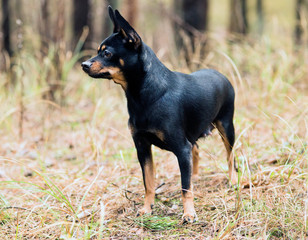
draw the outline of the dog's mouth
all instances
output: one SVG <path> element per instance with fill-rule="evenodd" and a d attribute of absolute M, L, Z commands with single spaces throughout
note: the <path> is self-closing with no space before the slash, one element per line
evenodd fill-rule
<path fill-rule="evenodd" d="M 85 73 L 89 74 L 90 68 L 87 67 L 82 65 L 82 69 Z"/>
<path fill-rule="evenodd" d="M 97 78 L 112 79 L 112 77 L 109 71 L 107 69 L 107 71 L 103 69 L 93 69 L 93 66 L 91 62 L 86 61 L 81 64 L 83 71 L 89 75 L 89 76 L 93 78 Z"/>
<path fill-rule="evenodd" d="M 90 77 L 94 78 L 98 78 L 109 79 L 109 80 L 113 78 L 112 77 L 109 72 L 103 72 L 95 73 L 91 73 L 91 71 L 89 72 L 87 72 Z"/>

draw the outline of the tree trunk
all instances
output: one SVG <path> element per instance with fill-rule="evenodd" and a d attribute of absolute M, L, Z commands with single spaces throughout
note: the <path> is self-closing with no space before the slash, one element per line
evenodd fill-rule
<path fill-rule="evenodd" d="M 123 10 L 123 14 L 128 22 L 132 25 L 130 26 L 136 27 L 137 23 L 138 15 L 138 0 L 125 0 Z"/>
<path fill-rule="evenodd" d="M 3 41 L 3 47 L 4 49 L 8 54 L 10 57 L 12 54 L 12 52 L 10 38 L 10 22 L 9 15 L 10 17 L 9 4 L 9 0 L 2 0 L 2 19 L 3 17 L 2 23 Z"/>
<path fill-rule="evenodd" d="M 257 22 L 258 20 L 257 26 L 258 34 L 261 35 L 263 34 L 264 24 L 264 17 L 263 4 L 263 0 L 257 0 Z"/>
<path fill-rule="evenodd" d="M 208 0 L 182 0 L 182 3 L 180 7 L 180 13 L 182 18 L 187 25 L 192 27 L 196 30 L 203 32 L 207 31 L 208 25 L 208 16 L 209 4 Z M 195 52 L 195 40 L 196 36 L 194 36 L 194 33 L 184 28 L 185 33 L 189 36 L 193 52 L 194 50 Z"/>
<path fill-rule="evenodd" d="M 57 13 L 56 26 L 54 34 L 54 42 L 59 45 L 60 43 L 64 41 L 65 27 L 65 5 L 64 0 L 58 0 L 57 3 Z"/>
<path fill-rule="evenodd" d="M 41 32 L 46 39 L 49 39 L 50 37 L 49 20 L 49 9 L 48 11 L 49 5 L 49 1 L 47 0 L 41 0 L 41 11 L 42 19 Z"/>
<path fill-rule="evenodd" d="M 205 52 L 206 40 L 205 35 L 202 34 L 207 31 L 208 27 L 209 0 L 174 0 L 174 6 L 175 12 L 181 17 L 179 21 L 175 21 L 175 37 L 176 43 L 179 49 L 183 49 L 186 61 L 189 67 L 191 67 L 191 62 L 193 55 L 197 52 L 196 42 L 200 47 L 198 48 L 198 52 L 200 59 L 204 57 Z M 181 32 L 189 38 L 188 44 L 184 42 L 183 37 L 186 37 L 180 34 Z"/>
<path fill-rule="evenodd" d="M 230 24 L 229 28 L 231 33 L 235 33 L 243 35 L 246 35 L 248 31 L 247 9 L 247 7 L 246 0 L 231 0 L 230 3 Z"/>
<path fill-rule="evenodd" d="M 208 0 L 184 0 L 182 6 L 182 10 L 184 21 L 196 29 L 200 31 L 206 31 L 208 26 L 208 9 L 209 5 Z"/>
<path fill-rule="evenodd" d="M 102 38 L 101 40 L 106 38 L 107 37 L 112 33 L 113 29 L 113 25 L 110 19 L 107 8 L 108 5 L 111 5 L 113 9 L 117 9 L 118 5 L 118 0 L 108 0 L 104 1 L 106 2 L 104 9 L 104 17 L 103 21 L 104 21 L 103 27 Z"/>
<path fill-rule="evenodd" d="M 302 41 L 303 29 L 301 21 L 302 21 L 302 13 L 304 4 L 304 0 L 296 0 L 295 13 L 296 20 L 295 25 L 295 43 L 298 45 L 302 44 Z"/>
<path fill-rule="evenodd" d="M 90 29 L 89 34 L 85 41 L 84 46 L 86 47 L 90 47 L 90 43 L 92 39 L 91 36 L 91 28 L 90 7 L 90 1 L 88 0 L 74 0 L 73 3 L 73 45 L 75 46 L 80 38 L 83 31 L 84 27 L 89 27 Z"/>
<path fill-rule="evenodd" d="M 47 55 L 49 40 L 50 42 L 50 26 L 49 22 L 50 18 L 48 7 L 49 9 L 49 1 L 47 0 L 41 0 L 41 20 L 39 27 L 40 25 L 40 30 L 41 42 L 42 46 L 41 47 L 45 54 L 46 53 Z"/>
<path fill-rule="evenodd" d="M 64 35 L 65 33 L 65 0 L 57 0 L 56 19 L 56 24 L 55 31 L 53 36 L 53 40 L 55 44 L 56 50 L 56 52 L 53 64 L 54 64 L 56 71 L 56 79 L 52 78 L 48 75 L 46 80 L 48 84 L 49 88 L 49 91 L 48 91 L 46 96 L 43 96 L 43 98 L 46 98 L 52 101 L 56 101 L 56 96 L 55 96 L 57 91 L 60 90 L 61 98 L 62 99 L 62 90 L 63 85 L 61 81 L 62 75 L 63 66 L 65 59 L 65 50 L 66 52 L 65 45 Z"/>

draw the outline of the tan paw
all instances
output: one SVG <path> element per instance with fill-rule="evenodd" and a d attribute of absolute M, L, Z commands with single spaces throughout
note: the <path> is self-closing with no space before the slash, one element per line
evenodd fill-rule
<path fill-rule="evenodd" d="M 235 169 L 231 170 L 233 169 L 229 169 L 229 180 L 231 185 L 233 186 L 237 186 L 238 184 L 238 175 Z"/>
<path fill-rule="evenodd" d="M 182 222 L 183 226 L 185 224 L 190 224 L 196 222 L 198 219 L 196 214 L 186 214 L 184 213 L 182 217 Z"/>
<path fill-rule="evenodd" d="M 235 187 L 237 187 L 238 183 L 238 176 L 236 174 L 232 174 L 230 181 L 230 184 Z"/>
<path fill-rule="evenodd" d="M 149 205 L 151 206 L 144 206 L 140 209 L 139 209 L 137 213 L 137 217 L 142 216 L 146 214 L 152 214 L 153 205 Z"/>

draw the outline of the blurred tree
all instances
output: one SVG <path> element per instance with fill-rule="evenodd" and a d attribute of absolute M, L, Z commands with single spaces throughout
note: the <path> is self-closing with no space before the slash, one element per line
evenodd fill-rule
<path fill-rule="evenodd" d="M 113 25 L 109 17 L 108 11 L 107 8 L 108 5 L 111 5 L 112 8 L 115 9 L 118 7 L 118 0 L 106 0 L 106 5 L 104 9 L 105 15 L 104 13 L 104 17 L 103 34 L 102 39 L 104 39 L 108 36 L 110 35 L 110 34 L 113 30 Z"/>
<path fill-rule="evenodd" d="M 61 82 L 63 65 L 64 65 L 66 49 L 65 48 L 65 41 L 64 37 L 65 31 L 65 0 L 57 0 L 56 5 L 57 3 L 56 16 L 56 25 L 53 37 L 53 40 L 55 44 L 56 51 L 53 63 L 54 67 L 55 65 L 56 73 L 56 79 L 51 78 L 48 74 L 46 80 L 49 87 L 49 91 L 42 97 L 53 101 L 57 100 L 56 99 L 55 95 L 58 90 L 62 90 L 63 85 Z M 62 94 L 63 90 L 59 93 Z"/>
<path fill-rule="evenodd" d="M 302 23 L 303 15 L 302 17 L 304 4 L 305 1 L 303 0 L 296 0 L 295 11 L 295 16 L 296 20 L 295 25 L 295 43 L 299 45 L 302 43 L 303 29 Z"/>
<path fill-rule="evenodd" d="M 203 32 L 207 30 L 208 24 L 208 14 L 209 4 L 208 0 L 184 0 L 182 6 L 183 17 L 185 22 L 193 27 L 198 30 Z"/>
<path fill-rule="evenodd" d="M 205 50 L 206 41 L 206 37 L 203 33 L 207 31 L 208 27 L 209 0 L 174 0 L 174 8 L 176 12 L 182 19 L 175 18 L 173 19 L 175 23 L 175 37 L 178 48 L 184 50 L 185 58 L 189 67 L 191 64 L 191 59 L 196 51 L 196 42 L 198 42 L 198 45 L 201 46 L 198 50 L 199 57 L 203 58 Z M 186 36 L 188 36 L 189 40 L 188 44 L 183 42 L 183 36 L 181 36 L 180 32 L 184 32 Z"/>
<path fill-rule="evenodd" d="M 245 35 L 248 33 L 248 29 L 247 10 L 247 1 L 245 0 L 231 0 L 230 3 L 230 24 L 229 28 L 230 32 L 240 34 Z"/>
<path fill-rule="evenodd" d="M 10 15 L 9 0 L 2 0 L 2 24 L 3 42 L 3 47 L 6 52 L 11 56 L 13 52 L 12 53 L 10 38 L 11 34 L 10 29 L 10 19 L 9 17 Z"/>
<path fill-rule="evenodd" d="M 134 27 L 136 27 L 137 23 L 138 15 L 138 0 L 126 0 L 124 1 L 123 10 L 123 14 L 130 24 Z"/>
<path fill-rule="evenodd" d="M 47 0 L 42 0 L 40 1 L 41 13 L 41 19 L 42 21 L 40 23 L 40 33 L 42 45 L 43 48 L 46 48 L 48 45 L 50 38 L 50 29 L 49 25 L 50 17 L 48 9 L 49 9 L 49 1 Z"/>
<path fill-rule="evenodd" d="M 263 4 L 263 0 L 257 0 L 257 8 L 256 6 L 257 12 L 257 22 L 258 20 L 257 26 L 258 34 L 261 35 L 262 35 L 264 27 L 264 21 Z"/>
<path fill-rule="evenodd" d="M 59 45 L 64 41 L 65 25 L 65 5 L 64 0 L 57 0 L 57 8 L 56 15 L 57 13 L 56 22 L 56 26 L 54 34 L 54 42 L 58 45 Z"/>
<path fill-rule="evenodd" d="M 90 0 L 74 0 L 73 3 L 73 46 L 75 46 L 78 41 L 79 40 L 85 26 L 86 27 L 91 28 L 91 19 L 90 15 L 91 11 L 90 6 Z M 90 42 L 92 41 L 92 37 L 91 35 L 92 31 L 90 30 L 88 36 L 85 41 L 84 46 L 89 48 L 90 46 Z"/>

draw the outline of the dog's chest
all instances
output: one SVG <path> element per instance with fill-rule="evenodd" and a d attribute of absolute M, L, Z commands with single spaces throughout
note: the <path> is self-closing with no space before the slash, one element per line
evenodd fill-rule
<path fill-rule="evenodd" d="M 160 126 L 155 126 L 151 124 L 145 124 L 139 125 L 137 121 L 137 125 L 136 122 L 132 123 L 131 118 L 129 121 L 129 128 L 133 137 L 133 138 L 146 140 L 148 142 L 162 149 L 164 149 L 169 150 L 165 133 Z"/>
<path fill-rule="evenodd" d="M 151 134 L 155 135 L 158 139 L 163 140 L 163 124 L 162 124 L 160 116 L 150 111 L 145 111 L 142 113 L 137 114 L 139 113 L 130 114 L 129 122 L 128 122 L 130 130 L 131 130 L 132 134 L 142 133 L 143 134 Z"/>
<path fill-rule="evenodd" d="M 152 118 L 147 116 L 147 114 L 139 115 L 131 115 L 129 119 L 129 127 L 134 133 L 139 132 L 151 132 L 152 129 L 156 129 L 157 128 L 155 123 L 157 122 L 156 120 Z"/>

